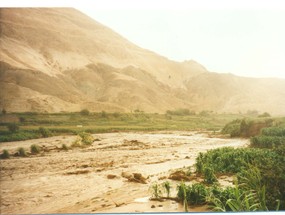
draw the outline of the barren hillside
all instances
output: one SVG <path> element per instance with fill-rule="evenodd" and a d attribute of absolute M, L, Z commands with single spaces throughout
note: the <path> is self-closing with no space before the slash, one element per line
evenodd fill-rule
<path fill-rule="evenodd" d="M 0 99 L 0 109 L 4 108 L 8 111 L 44 111 L 48 112 L 71 111 L 78 111 L 84 108 L 94 111 L 127 111 L 138 109 L 150 112 L 163 112 L 169 109 L 182 108 L 188 108 L 196 111 L 209 110 L 220 112 L 234 112 L 251 110 L 266 111 L 276 114 L 285 114 L 285 80 L 243 78 L 231 75 L 223 75 L 209 72 L 201 65 L 194 61 L 187 61 L 182 63 L 171 61 L 148 50 L 141 48 L 99 23 L 78 11 L 70 8 L 1 8 L 0 12 L 1 46 L 0 82 L 1 86 Z"/>

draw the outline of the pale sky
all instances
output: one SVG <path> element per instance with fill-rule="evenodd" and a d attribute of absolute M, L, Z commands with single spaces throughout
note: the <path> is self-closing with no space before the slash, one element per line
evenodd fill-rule
<path fill-rule="evenodd" d="M 276 77 L 285 78 L 285 1 L 281 0 L 192 0 L 83 0 L 71 3 L 67 1 L 50 1 L 43 3 L 39 1 L 23 1 L 17 1 L 16 6 L 47 6 L 52 7 L 57 6 L 74 7 L 117 32 L 130 41 L 143 48 L 148 49 L 175 61 L 194 60 L 200 63 L 210 71 L 214 72 L 231 73 L 242 76 L 257 77 Z M 12 0 L 7 4 L 11 4 Z"/>

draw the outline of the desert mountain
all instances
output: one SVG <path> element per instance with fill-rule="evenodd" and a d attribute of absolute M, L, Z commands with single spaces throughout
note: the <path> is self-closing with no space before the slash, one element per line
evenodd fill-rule
<path fill-rule="evenodd" d="M 265 111 L 276 114 L 285 114 L 285 80 L 279 79 L 258 79 L 238 77 L 230 74 L 220 74 L 208 72 L 203 66 L 192 60 L 181 63 L 170 60 L 153 52 L 141 48 L 99 23 L 78 11 L 70 8 L 1 8 L 0 12 L 1 46 L 0 82 L 1 86 L 0 99 L 0 109 L 4 108 L 9 111 L 44 111 L 49 112 L 72 111 L 78 111 L 84 108 L 94 111 L 127 111 L 138 109 L 148 112 L 159 112 L 179 108 L 186 108 L 197 111 L 206 110 L 211 110 L 219 112 L 234 112 L 252 110 Z"/>

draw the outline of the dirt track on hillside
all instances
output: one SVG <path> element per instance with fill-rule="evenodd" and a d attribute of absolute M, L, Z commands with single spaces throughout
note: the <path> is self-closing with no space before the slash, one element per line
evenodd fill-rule
<path fill-rule="evenodd" d="M 85 148 L 77 148 L 65 151 L 59 149 L 63 143 L 70 145 L 75 140 L 76 136 L 61 136 L 42 139 L 5 143 L 0 143 L 0 150 L 7 149 L 12 152 L 21 146 L 29 150 L 30 144 L 37 144 L 51 150 L 37 155 L 31 155 L 25 158 L 15 157 L 5 160 L 1 160 L 1 213 L 5 214 L 56 213 L 93 213 L 116 212 L 178 212 L 183 210 L 181 205 L 173 201 L 158 202 L 148 201 L 151 194 L 149 187 L 156 181 L 163 182 L 162 178 L 166 179 L 173 170 L 180 168 L 193 165 L 198 152 L 203 152 L 209 149 L 226 146 L 243 147 L 248 144 L 248 140 L 240 139 L 229 139 L 211 138 L 206 134 L 194 132 L 166 132 L 146 133 L 138 132 L 136 133 L 110 133 L 93 135 L 101 141 L 95 141 L 91 147 Z M 121 175 L 126 175 L 134 173 L 139 173 L 146 178 L 145 184 L 132 182 Z M 206 211 L 205 207 L 190 208 L 190 211 Z M 174 197 L 176 193 L 175 186 L 171 193 Z"/>

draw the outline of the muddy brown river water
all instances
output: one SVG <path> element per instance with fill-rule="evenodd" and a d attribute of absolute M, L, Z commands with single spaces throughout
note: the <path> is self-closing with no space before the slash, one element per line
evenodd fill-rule
<path fill-rule="evenodd" d="M 4 143 L 0 143 L 0 151 L 7 149 L 11 153 L 15 152 L 18 147 L 23 147 L 28 151 L 31 144 L 36 144 L 50 150 L 36 155 L 31 155 L 25 158 L 15 157 L 1 161 L 1 214 L 59 213 L 69 213 L 140 212 L 180 212 L 184 209 L 179 203 L 169 200 L 162 202 L 149 201 L 151 194 L 149 187 L 156 181 L 162 182 L 176 169 L 191 166 L 195 163 L 195 159 L 199 152 L 204 152 L 210 149 L 227 146 L 238 147 L 245 147 L 249 144 L 247 139 L 232 139 L 212 138 L 206 133 L 176 131 L 178 132 L 155 132 L 109 133 L 93 135 L 101 141 L 95 141 L 91 147 L 85 148 L 75 148 L 65 151 L 58 149 L 64 144 L 69 146 L 77 138 L 73 136 L 60 136 L 41 139 Z M 139 173 L 147 179 L 146 184 L 131 182 L 121 175 L 124 173 Z M 204 211 L 208 209 L 204 206 L 192 208 L 190 205 L 190 211 Z M 176 196 L 176 189 L 173 189 L 171 195 Z M 171 181 L 174 187 L 176 182 Z"/>

